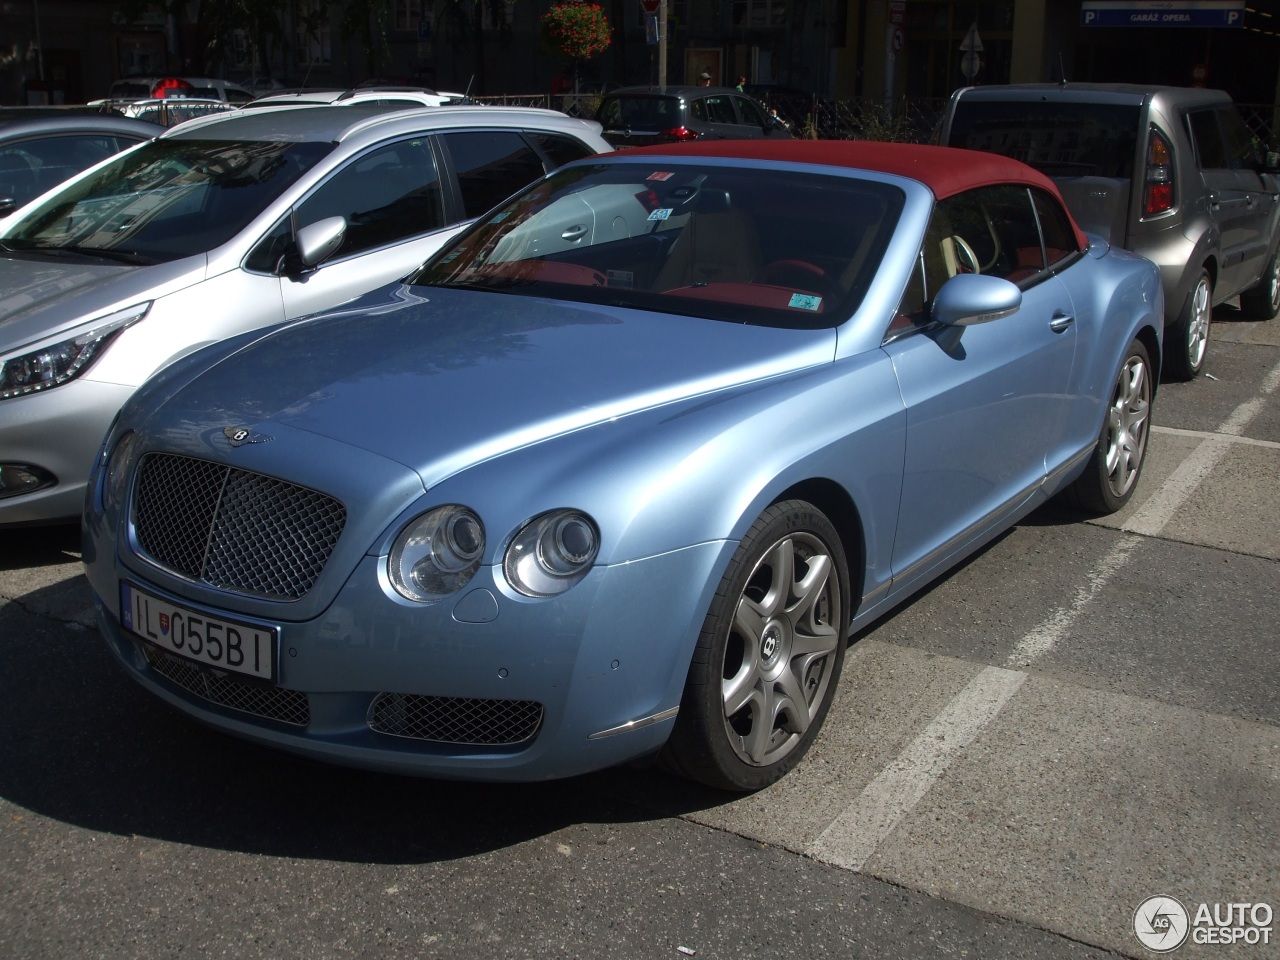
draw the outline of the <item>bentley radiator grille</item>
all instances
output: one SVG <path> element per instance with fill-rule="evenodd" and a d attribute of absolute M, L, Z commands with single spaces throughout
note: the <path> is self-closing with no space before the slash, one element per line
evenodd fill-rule
<path fill-rule="evenodd" d="M 542 719 L 544 706 L 533 701 L 460 698 L 384 693 L 375 698 L 369 714 L 369 727 L 376 732 L 425 741 L 467 745 L 506 745 L 520 743 L 534 738 Z"/>
<path fill-rule="evenodd" d="M 305 595 L 323 569 L 345 524 L 346 512 L 342 504 L 327 495 L 285 481 L 199 459 L 165 454 L 149 454 L 142 460 L 133 505 L 133 520 L 139 546 L 150 559 L 182 576 L 236 593 L 275 599 L 295 600 Z"/>
<path fill-rule="evenodd" d="M 148 662 L 153 670 L 177 686 L 196 696 L 225 707 L 282 723 L 302 727 L 309 725 L 309 701 L 304 693 L 278 687 L 246 682 L 233 676 L 223 675 L 200 669 L 184 660 L 171 655 L 148 644 L 142 644 Z"/>

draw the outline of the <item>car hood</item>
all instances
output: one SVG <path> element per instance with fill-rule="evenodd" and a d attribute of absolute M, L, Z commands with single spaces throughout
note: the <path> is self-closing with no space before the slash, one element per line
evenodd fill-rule
<path fill-rule="evenodd" d="M 206 264 L 204 255 L 161 264 L 138 266 L 105 263 L 78 257 L 54 258 L 41 255 L 0 256 L 0 352 L 5 352 L 55 335 L 107 314 L 157 297 L 203 278 Z"/>
<path fill-rule="evenodd" d="M 651 408 L 833 361 L 836 330 L 785 330 L 673 315 L 475 291 L 395 286 L 360 299 L 347 308 L 293 323 L 233 353 L 186 384 L 161 407 L 160 421 L 215 434 L 232 425 L 269 435 L 272 422 L 325 436 L 394 460 L 415 470 L 428 488 L 471 465 L 549 438 Z"/>

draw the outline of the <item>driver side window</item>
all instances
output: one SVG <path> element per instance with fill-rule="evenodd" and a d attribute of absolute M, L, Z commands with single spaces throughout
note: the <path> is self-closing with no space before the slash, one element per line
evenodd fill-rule
<path fill-rule="evenodd" d="M 440 184 L 431 147 L 426 138 L 414 138 L 381 147 L 357 158 L 324 183 L 298 207 L 296 221 L 299 228 L 332 216 L 343 216 L 347 222 L 346 237 L 333 259 L 339 259 L 398 242 L 442 228 L 444 223 Z"/>

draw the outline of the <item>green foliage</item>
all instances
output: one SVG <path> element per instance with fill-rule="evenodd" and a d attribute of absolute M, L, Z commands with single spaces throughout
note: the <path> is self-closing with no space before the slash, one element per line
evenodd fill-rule
<path fill-rule="evenodd" d="M 914 142 L 917 138 L 916 126 L 903 110 L 893 114 L 881 104 L 864 104 L 855 125 L 855 130 L 851 138 L 876 141 L 893 142 Z"/>

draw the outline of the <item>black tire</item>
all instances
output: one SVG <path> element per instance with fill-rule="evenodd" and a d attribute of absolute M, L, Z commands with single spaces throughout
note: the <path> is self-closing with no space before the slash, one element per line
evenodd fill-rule
<path fill-rule="evenodd" d="M 1202 369 L 1206 357 L 1212 312 L 1212 282 L 1207 270 L 1202 268 L 1176 322 L 1166 328 L 1164 340 L 1165 368 L 1171 378 L 1178 380 L 1192 380 Z"/>
<path fill-rule="evenodd" d="M 670 771 L 721 790 L 756 791 L 778 780 L 799 762 L 818 734 L 836 690 L 846 648 L 850 590 L 847 564 L 839 536 L 825 515 L 808 502 L 793 500 L 777 503 L 764 512 L 741 541 L 716 592 L 695 649 L 675 726 L 659 758 Z M 758 722 L 767 714 L 767 727 Z"/>
<path fill-rule="evenodd" d="M 1280 310 L 1280 250 L 1276 250 L 1268 260 L 1267 265 L 1258 282 L 1255 286 L 1241 293 L 1240 298 L 1241 311 L 1247 318 L 1266 321 L 1274 318 Z"/>
<path fill-rule="evenodd" d="M 1150 427 L 1151 404 L 1154 387 L 1148 350 L 1141 341 L 1135 340 L 1131 344 L 1115 381 L 1105 420 L 1097 443 L 1084 472 L 1067 490 L 1068 497 L 1079 509 L 1094 515 L 1113 514 L 1126 504 L 1134 492 L 1144 463 Z"/>

